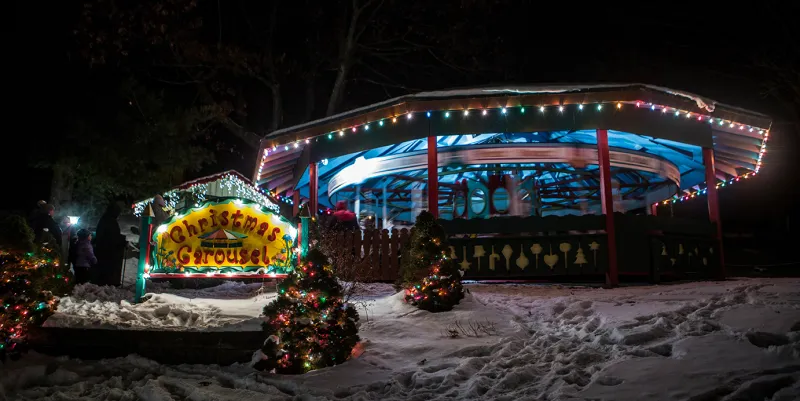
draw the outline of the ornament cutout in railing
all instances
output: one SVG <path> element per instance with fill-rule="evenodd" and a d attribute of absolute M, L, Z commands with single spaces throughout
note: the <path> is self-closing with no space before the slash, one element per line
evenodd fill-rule
<path fill-rule="evenodd" d="M 506 268 L 509 272 L 511 268 L 510 265 L 510 260 L 513 253 L 513 251 L 510 245 L 506 244 L 502 249 L 502 253 L 506 260 Z"/>
<path fill-rule="evenodd" d="M 590 250 L 594 251 L 593 252 L 593 263 L 596 267 L 597 265 L 597 252 L 600 248 L 600 244 L 595 241 L 593 241 L 589 246 Z"/>
<path fill-rule="evenodd" d="M 485 248 L 481 245 L 476 245 L 474 248 L 474 253 L 473 257 L 477 259 L 478 263 L 477 268 L 478 271 L 480 271 L 480 258 L 486 255 Z"/>
<path fill-rule="evenodd" d="M 546 264 L 551 268 L 549 269 L 553 270 L 554 266 L 558 263 L 559 257 L 557 254 L 553 254 L 552 248 L 552 244 L 550 247 L 550 252 L 549 254 L 544 256 L 545 265 Z"/>
<path fill-rule="evenodd" d="M 489 269 L 493 271 L 496 269 L 496 261 L 500 259 L 500 255 L 496 253 L 495 254 L 495 249 L 493 245 L 491 248 L 492 252 L 489 256 Z"/>
<path fill-rule="evenodd" d="M 522 270 L 523 270 L 529 265 L 529 261 L 525 254 L 524 249 L 522 245 L 520 245 L 520 255 L 516 260 L 516 265 Z"/>
<path fill-rule="evenodd" d="M 588 262 L 584 254 L 582 247 L 581 248 L 580 244 L 577 250 L 576 257 L 574 263 L 578 265 L 582 268 L 583 263 L 584 264 L 588 264 Z"/>
<path fill-rule="evenodd" d="M 534 243 L 530 248 L 532 252 L 535 256 L 535 267 L 537 270 L 539 266 L 538 262 L 538 258 L 540 254 L 541 254 L 543 250 L 542 246 L 538 243 Z"/>
<path fill-rule="evenodd" d="M 564 253 L 564 258 L 565 268 L 568 268 L 568 253 L 571 249 L 571 244 L 567 242 L 566 242 L 559 244 L 559 250 Z"/>
<path fill-rule="evenodd" d="M 462 271 L 470 270 L 469 269 L 471 265 L 471 264 L 467 259 L 466 246 L 463 246 L 463 258 L 459 265 L 460 265 Z"/>

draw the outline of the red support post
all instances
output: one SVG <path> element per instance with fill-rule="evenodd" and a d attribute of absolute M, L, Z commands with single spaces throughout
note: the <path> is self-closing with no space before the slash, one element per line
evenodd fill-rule
<path fill-rule="evenodd" d="M 606 284 L 609 286 L 618 286 L 618 276 L 616 236 L 613 205 L 614 203 L 612 193 L 609 150 L 607 130 L 596 129 L 598 157 L 598 162 L 600 174 L 601 202 L 602 211 L 605 216 L 608 250 L 608 271 L 606 277 Z"/>
<path fill-rule="evenodd" d="M 299 191 L 295 190 L 294 190 L 292 195 L 293 211 L 293 216 L 297 216 L 299 212 L 300 202 L 300 196 Z"/>
<path fill-rule="evenodd" d="M 318 166 L 316 162 L 312 162 L 309 166 L 309 204 L 310 212 L 314 217 L 318 212 Z"/>
<path fill-rule="evenodd" d="M 657 216 L 657 211 L 658 205 L 659 204 L 655 203 L 650 206 L 651 215 L 656 216 Z"/>
<path fill-rule="evenodd" d="M 716 225 L 716 237 L 719 247 L 719 259 L 720 267 L 718 273 L 720 279 L 726 278 L 726 270 L 724 260 L 722 233 L 717 190 L 716 183 L 715 163 L 714 152 L 712 148 L 703 148 L 703 158 L 705 169 L 705 174 L 707 189 L 706 188 L 709 216 L 710 221 Z"/>
<path fill-rule="evenodd" d="M 437 142 L 437 136 L 430 136 L 427 143 L 428 149 L 427 155 L 428 157 L 428 180 L 427 184 L 428 194 L 428 205 L 430 213 L 432 213 L 435 218 L 439 218 L 438 207 L 438 165 Z"/>

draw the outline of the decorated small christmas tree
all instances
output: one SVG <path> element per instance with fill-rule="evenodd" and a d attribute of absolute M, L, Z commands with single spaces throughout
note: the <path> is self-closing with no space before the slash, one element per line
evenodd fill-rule
<path fill-rule="evenodd" d="M 269 335 L 254 365 L 257 369 L 286 374 L 298 374 L 325 367 L 343 363 L 349 358 L 353 349 L 359 340 L 356 324 L 359 318 L 357 311 L 351 306 L 344 304 L 342 300 L 342 289 L 336 280 L 324 254 L 314 248 L 298 262 L 298 267 L 284 280 L 278 286 L 278 298 L 265 307 L 263 329 Z"/>
<path fill-rule="evenodd" d="M 58 302 L 56 296 L 66 295 L 71 291 L 73 283 L 72 277 L 67 267 L 60 264 L 57 251 L 44 247 L 33 245 L 33 234 L 24 222 L 20 224 L 7 218 L 2 223 L 4 235 L 9 235 L 13 231 L 17 230 L 16 241 L 4 241 L 0 250 L 0 362 L 8 357 L 17 358 L 26 346 L 26 338 L 31 328 L 40 326 L 55 310 Z"/>
<path fill-rule="evenodd" d="M 445 231 L 435 220 L 434 215 L 424 210 L 417 218 L 410 241 L 403 256 L 402 265 L 402 275 L 403 285 L 406 289 L 405 301 L 427 311 L 436 312 L 451 310 L 464 296 L 461 281 L 461 272 L 455 260 L 449 257 Z"/>

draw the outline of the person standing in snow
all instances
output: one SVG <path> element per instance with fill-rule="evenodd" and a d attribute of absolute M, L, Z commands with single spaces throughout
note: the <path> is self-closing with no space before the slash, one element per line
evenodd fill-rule
<path fill-rule="evenodd" d="M 80 229 L 77 233 L 77 241 L 71 249 L 72 253 L 70 260 L 73 264 L 73 268 L 77 284 L 89 283 L 91 268 L 97 264 L 97 262 L 91 242 L 92 238 L 91 232 L 85 229 Z"/>
<path fill-rule="evenodd" d="M 121 231 L 118 220 L 121 210 L 120 206 L 115 202 L 110 204 L 103 215 L 100 219 L 97 226 L 95 242 L 95 252 L 97 260 L 97 267 L 94 271 L 92 282 L 98 285 L 119 285 L 121 278 L 121 271 L 125 248 L 127 242 Z"/>
<path fill-rule="evenodd" d="M 62 243 L 62 232 L 60 227 L 55 221 L 53 217 L 55 213 L 55 207 L 50 204 L 45 204 L 42 208 L 42 210 L 35 219 L 33 225 L 34 236 L 37 243 L 48 242 L 50 235 L 58 246 L 59 251 Z"/>
<path fill-rule="evenodd" d="M 337 231 L 347 231 L 358 230 L 359 226 L 355 214 L 348 209 L 346 201 L 338 201 L 335 206 L 335 212 L 333 213 L 332 230 Z"/>

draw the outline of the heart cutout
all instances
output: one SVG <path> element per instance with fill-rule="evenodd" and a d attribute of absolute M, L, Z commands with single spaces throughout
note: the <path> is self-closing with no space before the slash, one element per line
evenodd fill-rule
<path fill-rule="evenodd" d="M 552 269 L 558 263 L 559 257 L 557 254 L 549 254 L 544 256 L 544 262 Z"/>

